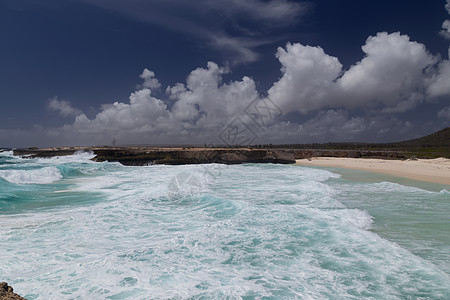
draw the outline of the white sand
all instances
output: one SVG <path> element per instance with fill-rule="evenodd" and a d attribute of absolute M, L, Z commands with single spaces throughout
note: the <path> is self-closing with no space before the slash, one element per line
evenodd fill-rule
<path fill-rule="evenodd" d="M 296 165 L 304 165 L 345 168 L 363 170 L 381 173 L 418 180 L 443 184 L 450 185 L 450 159 L 441 158 L 433 159 L 405 160 L 362 159 L 352 158 L 317 157 L 310 160 L 302 159 L 296 160 Z"/>

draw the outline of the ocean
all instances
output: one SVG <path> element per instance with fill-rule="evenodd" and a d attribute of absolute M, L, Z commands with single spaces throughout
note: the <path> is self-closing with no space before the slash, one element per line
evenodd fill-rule
<path fill-rule="evenodd" d="M 361 171 L 269 164 L 222 165 L 217 164 L 173 166 L 159 165 L 132 167 L 115 163 L 91 161 L 93 153 L 81 152 L 72 156 L 37 159 L 14 157 L 11 151 L 0 152 L 0 281 L 6 281 L 21 295 L 29 299 L 450 299 L 450 195 L 448 187 L 392 178 Z"/>

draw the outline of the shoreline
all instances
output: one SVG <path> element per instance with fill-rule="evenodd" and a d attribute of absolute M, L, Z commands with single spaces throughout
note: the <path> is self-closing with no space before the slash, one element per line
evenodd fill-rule
<path fill-rule="evenodd" d="M 310 166 L 334 167 L 367 171 L 445 185 L 450 185 L 450 158 L 418 159 L 400 160 L 402 153 L 390 151 L 364 151 L 342 150 L 274 149 L 234 148 L 187 148 L 123 147 L 61 147 L 57 148 L 40 148 L 14 149 L 14 155 L 35 158 L 33 157 L 45 158 L 59 156 L 72 155 L 78 151 L 92 151 L 94 155 L 93 161 L 115 161 L 127 166 L 146 166 L 152 164 L 182 165 L 191 164 L 218 163 L 227 164 L 260 163 L 292 164 Z"/>
<path fill-rule="evenodd" d="M 309 166 L 335 167 L 349 169 L 360 170 L 402 177 L 422 181 L 448 185 L 450 186 L 450 159 L 443 158 L 411 160 L 390 160 L 382 159 L 360 158 L 347 158 L 325 157 L 316 157 L 309 159 L 296 159 L 296 165 Z"/>

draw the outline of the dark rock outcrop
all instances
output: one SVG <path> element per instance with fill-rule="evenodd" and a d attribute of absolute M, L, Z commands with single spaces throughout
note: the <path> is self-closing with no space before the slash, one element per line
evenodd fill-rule
<path fill-rule="evenodd" d="M 231 164 L 254 163 L 275 163 L 286 164 L 295 163 L 294 154 L 281 150 L 262 150 L 240 149 L 197 149 L 175 150 L 137 150 L 129 149 L 123 150 L 111 149 L 104 149 L 100 150 L 93 150 L 96 155 L 94 161 L 117 161 L 124 165 L 130 165 L 134 166 L 138 165 L 161 164 L 173 165 L 192 164 L 216 163 Z"/>
<path fill-rule="evenodd" d="M 14 155 L 21 156 L 28 156 L 33 157 L 48 158 L 58 156 L 64 156 L 73 155 L 77 150 L 69 148 L 29 148 L 27 149 L 14 149 L 13 151 Z"/>
<path fill-rule="evenodd" d="M 337 157 L 360 158 L 403 159 L 408 158 L 408 154 L 404 151 L 368 150 L 344 150 L 322 149 L 262 149 L 240 148 L 184 148 L 178 147 L 168 148 L 146 147 L 63 147 L 59 148 L 36 148 L 20 149 L 14 150 L 14 154 L 23 156 L 34 157 L 49 157 L 71 155 L 78 151 L 91 151 L 95 154 L 94 161 L 102 161 L 119 162 L 124 165 L 137 166 L 156 164 L 178 165 L 189 164 L 219 163 L 226 164 L 259 163 L 275 163 L 286 164 L 295 163 L 295 159 L 302 159 L 314 157 Z"/>
<path fill-rule="evenodd" d="M 10 286 L 5 282 L 0 282 L 0 300 L 26 300 L 26 299 L 17 294 L 13 292 L 13 288 Z"/>

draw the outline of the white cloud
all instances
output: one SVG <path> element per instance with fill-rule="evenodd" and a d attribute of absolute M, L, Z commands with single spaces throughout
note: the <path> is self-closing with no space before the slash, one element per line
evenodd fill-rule
<path fill-rule="evenodd" d="M 390 34 L 382 32 L 374 36 L 369 37 L 362 49 L 366 53 L 366 57 L 346 71 L 342 77 L 337 82 L 344 95 L 342 102 L 350 107 L 355 107 L 379 103 L 384 104 L 389 111 L 405 111 L 411 108 L 423 100 L 424 78 L 424 70 L 433 64 L 436 60 L 426 49 L 424 45 L 416 42 L 412 42 L 407 35 L 402 35 L 397 32 Z"/>
<path fill-rule="evenodd" d="M 77 115 L 74 124 L 66 125 L 60 130 L 63 135 L 71 136 L 80 143 L 86 143 L 93 140 L 100 144 L 109 143 L 114 137 L 120 143 L 171 143 L 175 141 L 179 143 L 208 143 L 237 115 L 253 100 L 258 97 L 254 81 L 248 77 L 244 77 L 241 81 L 234 81 L 227 83 L 222 83 L 222 75 L 230 71 L 226 68 L 220 68 L 217 64 L 209 62 L 206 68 L 198 68 L 191 72 L 187 79 L 185 84 L 179 83 L 165 89 L 169 97 L 176 102 L 170 109 L 162 100 L 152 96 L 150 88 L 144 88 L 136 91 L 130 95 L 128 103 L 116 102 L 112 104 L 102 106 L 101 110 L 94 118 L 90 119 L 84 114 Z M 154 74 L 146 73 L 150 76 L 141 76 L 146 82 L 148 78 L 155 80 Z"/>
<path fill-rule="evenodd" d="M 442 25 L 442 30 L 440 32 L 441 36 L 442 36 L 447 39 L 450 39 L 450 20 L 445 20 Z"/>
<path fill-rule="evenodd" d="M 337 58 L 327 55 L 322 48 L 318 47 L 305 46 L 298 43 L 293 44 L 288 43 L 285 49 L 280 47 L 277 51 L 276 56 L 282 65 L 282 72 L 283 76 L 268 91 L 270 98 L 281 106 L 283 110 L 288 111 L 297 110 L 304 113 L 321 108 L 330 104 L 329 97 L 332 93 L 334 85 L 334 80 L 341 74 L 342 66 Z"/>
<path fill-rule="evenodd" d="M 450 20 L 445 20 L 442 25 L 442 29 L 440 32 L 441 36 L 442 36 L 447 39 L 450 39 Z M 448 13 L 450 14 L 450 0 L 447 0 L 445 7 Z"/>
<path fill-rule="evenodd" d="M 173 107 L 172 112 L 175 118 L 190 123 L 194 123 L 198 126 L 220 129 L 220 126 L 224 126 L 243 110 L 247 104 L 248 104 L 258 96 L 254 82 L 251 78 L 244 76 L 241 81 L 233 81 L 229 83 L 222 83 L 222 75 L 230 72 L 225 68 L 219 68 L 217 64 L 209 62 L 206 69 L 202 68 L 198 68 L 190 73 L 187 79 L 187 83 L 184 92 L 178 94 L 178 100 Z"/>
<path fill-rule="evenodd" d="M 71 131 L 75 134 L 89 135 L 90 137 L 103 135 L 108 141 L 113 137 L 119 137 L 124 138 L 128 135 L 136 137 L 141 133 L 145 132 L 158 134 L 157 129 L 158 122 L 163 122 L 168 116 L 165 105 L 162 101 L 151 96 L 151 91 L 146 88 L 132 93 L 129 98 L 129 103 L 114 102 L 113 104 L 103 106 L 101 111 L 91 120 L 84 114 L 78 115 L 73 124 L 65 126 L 65 131 Z"/>
<path fill-rule="evenodd" d="M 398 32 L 389 34 L 384 31 L 374 36 L 369 37 L 362 49 L 367 56 L 344 72 L 338 58 L 327 55 L 322 48 L 318 47 L 305 46 L 300 44 L 287 44 L 286 49 L 279 48 L 276 55 L 282 65 L 283 76 L 269 90 L 269 96 L 287 110 L 296 110 L 305 113 L 327 107 L 364 108 L 382 107 L 385 112 L 400 112 L 407 111 L 426 99 L 426 90 L 429 79 L 425 71 L 436 63 L 437 59 L 428 52 L 423 44 L 411 41 L 407 35 L 402 35 Z"/>
<path fill-rule="evenodd" d="M 145 68 L 140 76 L 140 78 L 144 80 L 144 83 L 141 85 L 145 88 L 148 88 L 152 90 L 154 90 L 159 89 L 161 85 L 158 80 L 158 79 L 155 78 L 155 73 Z"/>
<path fill-rule="evenodd" d="M 368 38 L 362 49 L 367 56 L 344 72 L 338 58 L 327 55 L 322 48 L 288 43 L 285 48 L 278 48 L 276 55 L 281 64 L 281 77 L 268 91 L 268 97 L 286 113 L 298 111 L 310 118 L 302 122 L 281 122 L 274 117 L 269 127 L 258 133 L 262 142 L 313 142 L 367 140 L 368 136 L 377 138 L 382 141 L 387 139 L 395 140 L 395 135 L 388 130 L 395 127 L 397 136 L 417 131 L 412 122 L 396 120 L 395 113 L 410 110 L 424 101 L 439 99 L 450 94 L 450 61 L 440 60 L 430 54 L 422 44 L 411 41 L 408 36 L 397 33 L 388 34 L 383 32 Z M 177 83 L 166 88 L 164 98 L 154 97 L 151 89 L 159 89 L 161 85 L 153 72 L 146 68 L 140 76 L 143 81 L 142 87 L 130 95 L 128 102 L 116 102 L 102 106 L 99 113 L 91 119 L 73 107 L 66 101 L 52 100 L 51 108 L 63 114 L 76 116 L 75 122 L 53 130 L 49 136 L 62 138 L 71 136 L 70 142 L 76 144 L 108 144 L 114 137 L 120 144 L 141 143 L 154 144 L 177 143 L 208 143 L 218 136 L 225 126 L 240 116 L 244 122 L 252 122 L 244 112 L 245 107 L 255 100 L 261 100 L 254 80 L 246 76 L 240 80 L 224 82 L 222 78 L 231 71 L 212 62 L 208 62 L 206 68 L 197 68 L 188 75 L 185 83 Z M 439 116 L 443 119 L 448 110 L 443 109 Z"/>
<path fill-rule="evenodd" d="M 48 106 L 48 108 L 55 111 L 59 112 L 61 115 L 65 117 L 74 116 L 78 115 L 82 113 L 79 109 L 72 107 L 72 106 L 69 101 L 64 100 L 60 100 L 56 97 L 49 99 Z"/>
<path fill-rule="evenodd" d="M 448 56 L 449 60 L 444 60 L 440 62 L 436 72 L 434 73 L 432 77 L 429 81 L 429 85 L 427 89 L 428 95 L 432 97 L 438 97 L 443 96 L 450 95 L 450 47 L 448 50 Z M 443 30 L 439 33 L 445 38 L 450 39 L 450 20 L 445 20 L 442 25 Z M 445 7 L 448 13 L 450 14 L 450 0 L 447 0 Z"/>
<path fill-rule="evenodd" d="M 438 66 L 437 70 L 429 81 L 429 85 L 427 89 L 427 94 L 432 97 L 449 96 L 450 94 L 450 60 L 443 60 Z"/>

